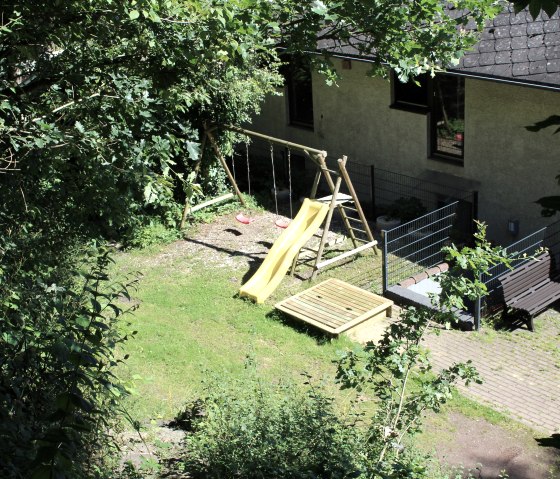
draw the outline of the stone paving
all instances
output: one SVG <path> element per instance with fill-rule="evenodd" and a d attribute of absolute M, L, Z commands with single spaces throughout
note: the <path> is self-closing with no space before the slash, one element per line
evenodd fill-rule
<path fill-rule="evenodd" d="M 484 380 L 482 385 L 472 384 L 467 388 L 463 386 L 458 387 L 465 395 L 481 403 L 486 404 L 539 431 L 551 434 L 560 432 L 560 314 L 552 310 L 542 314 L 535 319 L 535 334 L 522 328 L 511 332 L 495 332 L 488 326 L 487 332 L 442 331 L 440 335 L 430 334 L 426 339 L 426 344 L 431 351 L 434 365 L 438 368 L 446 367 L 455 362 L 471 359 Z"/>

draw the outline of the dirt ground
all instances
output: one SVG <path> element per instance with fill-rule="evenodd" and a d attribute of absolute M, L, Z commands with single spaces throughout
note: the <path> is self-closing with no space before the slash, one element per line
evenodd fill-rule
<path fill-rule="evenodd" d="M 560 437 L 538 438 L 528 429 L 520 426 L 506 429 L 492 424 L 482 419 L 474 419 L 458 413 L 450 413 L 447 417 L 429 418 L 427 424 L 431 437 L 427 451 L 433 453 L 441 461 L 451 466 L 464 466 L 465 471 L 471 470 L 474 478 L 491 479 L 501 477 L 499 472 L 506 470 L 510 479 L 547 479 L 560 478 L 560 461 Z M 199 254 L 214 265 L 230 268 L 245 273 L 243 277 L 246 281 L 256 269 L 277 237 L 283 232 L 274 225 L 276 215 L 267 212 L 255 215 L 255 221 L 248 225 L 236 222 L 233 214 L 223 216 L 210 223 L 196 226 L 183 241 L 178 241 L 168 246 L 158 255 L 147 260 L 163 264 L 178 254 Z M 150 433 L 159 441 L 175 444 L 181 440 L 182 434 L 173 433 L 166 427 L 159 426 Z M 146 450 L 143 444 L 130 437 L 129 458 L 134 459 L 153 455 L 153 447 Z M 284 294 L 292 289 L 301 287 L 301 282 L 309 276 L 306 271 L 293 278 L 287 278 L 280 294 Z M 343 266 L 328 275 L 346 280 L 348 275 Z M 332 235 L 333 244 L 339 236 Z"/>

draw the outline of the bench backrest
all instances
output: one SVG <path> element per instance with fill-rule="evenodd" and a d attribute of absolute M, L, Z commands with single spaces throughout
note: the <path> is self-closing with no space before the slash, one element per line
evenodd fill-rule
<path fill-rule="evenodd" d="M 547 251 L 536 257 L 536 260 L 531 259 L 525 264 L 518 268 L 503 275 L 498 278 L 503 290 L 503 298 L 506 302 L 510 299 L 514 298 L 526 291 L 535 285 L 550 278 L 554 275 L 553 270 L 553 262 L 550 253 Z"/>

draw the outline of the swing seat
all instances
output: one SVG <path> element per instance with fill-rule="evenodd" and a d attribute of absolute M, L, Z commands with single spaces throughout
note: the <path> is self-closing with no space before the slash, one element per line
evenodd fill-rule
<path fill-rule="evenodd" d="M 284 218 L 280 218 L 275 221 L 275 225 L 280 228 L 284 229 L 288 227 L 290 223 L 290 220 Z"/>
<path fill-rule="evenodd" d="M 247 225 L 255 221 L 255 218 L 251 218 L 246 216 L 242 213 L 238 213 L 240 214 L 236 215 L 235 219 L 239 222 Z"/>

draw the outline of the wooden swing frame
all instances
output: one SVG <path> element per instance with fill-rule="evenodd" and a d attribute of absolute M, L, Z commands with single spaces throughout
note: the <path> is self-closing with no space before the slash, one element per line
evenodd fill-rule
<path fill-rule="evenodd" d="M 226 173 L 233 188 L 242 205 L 246 206 L 244 199 L 212 133 L 216 129 L 221 128 L 250 137 L 262 139 L 274 144 L 302 152 L 317 168 L 310 195 L 311 199 L 329 204 L 329 210 L 323 225 L 323 233 L 321 237 L 314 261 L 311 279 L 315 278 L 320 270 L 343 259 L 348 258 L 373 247 L 375 254 L 379 254 L 377 247 L 377 242 L 374 238 L 346 168 L 347 159 L 345 155 L 337 161 L 337 170 L 329 169 L 326 162 L 327 152 L 260 133 L 231 125 L 220 126 L 214 126 L 210 128 L 206 127 L 201 148 L 201 153 L 194 171 L 198 172 L 204 149 L 208 140 Z M 340 215 L 353 245 L 352 249 L 327 260 L 322 260 L 332 219 L 335 209 Z M 233 197 L 234 193 L 230 193 L 205 202 L 190 208 L 187 201 L 183 214 L 182 227 L 189 211 L 193 212 Z M 324 177 L 331 193 L 327 197 L 316 198 L 320 181 Z M 301 249 L 293 260 L 290 275 L 294 274 L 301 253 Z M 346 186 L 350 195 L 340 193 L 340 188 L 343 181 Z M 357 213 L 358 218 L 348 216 L 346 210 Z M 367 240 L 356 237 L 355 232 L 363 233 Z M 352 226 L 352 222 L 360 224 L 363 229 Z M 348 203 L 353 203 L 354 207 L 347 206 Z"/>

